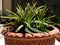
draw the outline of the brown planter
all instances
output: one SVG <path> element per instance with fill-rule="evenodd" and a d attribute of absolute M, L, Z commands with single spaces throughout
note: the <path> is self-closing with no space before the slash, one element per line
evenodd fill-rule
<path fill-rule="evenodd" d="M 39 38 L 38 37 L 32 38 L 25 38 L 21 37 L 23 38 L 12 37 L 4 36 L 5 40 L 5 45 L 55 45 L 55 35 L 53 35 L 51 36 Z"/>

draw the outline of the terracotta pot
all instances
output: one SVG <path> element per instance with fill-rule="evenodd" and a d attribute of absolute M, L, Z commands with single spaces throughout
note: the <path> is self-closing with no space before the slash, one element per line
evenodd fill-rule
<path fill-rule="evenodd" d="M 37 37 L 33 38 L 29 37 L 31 38 L 22 38 L 14 37 L 4 36 L 5 40 L 5 45 L 55 45 L 55 35 L 51 35 L 51 36 L 39 38 Z"/>
<path fill-rule="evenodd" d="M 55 27 L 54 28 L 53 30 L 49 32 L 49 36 L 44 36 L 42 34 L 42 37 L 31 37 L 30 38 L 30 34 L 26 35 L 28 34 L 24 34 L 27 36 L 29 37 L 18 37 L 20 36 L 16 37 L 15 35 L 15 38 L 12 34 L 12 36 L 4 35 L 5 41 L 5 45 L 55 45 L 55 33 L 56 35 L 59 31 L 59 29 Z M 38 36 L 35 34 L 33 34 L 33 36 Z M 39 36 L 39 32 L 38 35 Z M 44 34 L 46 35 L 46 33 Z M 10 34 L 11 34 L 11 33 L 10 32 Z M 14 34 L 15 34 L 15 33 L 14 32 Z"/>

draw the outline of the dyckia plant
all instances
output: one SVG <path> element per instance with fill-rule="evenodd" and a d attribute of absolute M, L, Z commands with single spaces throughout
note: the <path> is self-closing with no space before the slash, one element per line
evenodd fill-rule
<path fill-rule="evenodd" d="M 28 3 L 26 7 L 25 8 L 24 10 L 21 6 L 22 5 L 19 5 L 15 8 L 17 9 L 16 13 L 13 12 L 9 10 L 6 10 L 10 13 L 6 16 L 1 16 L 1 18 L 6 18 L 10 20 L 15 20 L 10 22 L 11 23 L 7 23 L 9 26 L 9 24 L 17 26 L 15 27 L 17 28 L 13 31 L 15 32 L 19 32 L 21 30 L 26 32 L 27 33 L 31 33 L 31 34 L 35 32 L 37 33 L 48 32 L 48 29 L 45 27 L 49 27 L 51 23 L 50 19 L 54 17 L 54 16 L 43 17 L 46 15 L 47 9 L 48 11 L 47 5 L 39 6 L 41 7 L 36 7 L 36 3 L 32 5 L 34 6 L 32 6 Z"/>

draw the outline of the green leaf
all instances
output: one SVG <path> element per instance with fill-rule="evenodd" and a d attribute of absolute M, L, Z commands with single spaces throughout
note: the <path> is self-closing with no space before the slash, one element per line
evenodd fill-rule
<path fill-rule="evenodd" d="M 48 26 L 50 24 L 37 20 L 35 21 L 31 21 L 33 22 L 43 24 Z"/>
<path fill-rule="evenodd" d="M 31 28 L 30 23 L 24 22 L 27 26 L 27 27 Z"/>
<path fill-rule="evenodd" d="M 24 11 L 21 6 L 18 5 L 18 7 L 16 7 L 17 11 L 17 15 L 18 13 L 21 18 L 25 17 L 24 16 Z"/>
<path fill-rule="evenodd" d="M 33 4 L 33 6 L 29 9 L 27 10 L 29 10 L 26 15 L 26 18 L 25 19 L 29 21 L 30 21 L 34 14 L 32 16 L 32 11 L 36 4 L 37 3 Z"/>
<path fill-rule="evenodd" d="M 46 17 L 45 19 L 50 19 L 56 16 L 57 15 L 53 15 L 53 16 Z"/>
<path fill-rule="evenodd" d="M 31 30 L 38 33 L 42 33 L 43 32 L 35 28 L 30 28 Z"/>
<path fill-rule="evenodd" d="M 42 9 L 39 9 L 39 13 L 38 18 L 39 16 L 40 20 L 44 17 L 48 9 L 46 5 L 45 6 L 44 4 Z"/>
<path fill-rule="evenodd" d="M 23 26 L 24 25 L 20 25 L 16 30 L 15 32 L 18 32 Z"/>
<path fill-rule="evenodd" d="M 28 33 L 32 34 L 34 32 L 32 32 L 27 28 L 25 28 L 25 31 Z"/>
<path fill-rule="evenodd" d="M 7 11 L 15 16 L 19 16 L 17 14 L 7 9 L 6 8 Z"/>
<path fill-rule="evenodd" d="M 0 16 L 1 18 L 12 19 L 18 20 L 18 19 L 15 15 L 14 17 L 10 16 Z"/>

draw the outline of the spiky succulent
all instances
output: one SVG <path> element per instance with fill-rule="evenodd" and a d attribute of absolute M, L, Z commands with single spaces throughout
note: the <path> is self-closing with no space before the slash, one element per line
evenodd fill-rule
<path fill-rule="evenodd" d="M 16 6 L 17 12 L 15 13 L 9 10 L 6 10 L 10 13 L 6 16 L 1 16 L 1 18 L 6 18 L 10 20 L 15 20 L 9 23 L 6 24 L 12 24 L 13 25 L 14 23 L 15 27 L 17 24 L 17 26 L 16 30 L 13 31 L 17 32 L 21 30 L 24 31 L 28 33 L 32 33 L 35 32 L 39 33 L 43 32 L 48 31 L 46 27 L 50 26 L 51 20 L 50 22 L 50 18 L 54 17 L 55 16 L 43 17 L 46 15 L 47 9 L 48 11 L 47 5 L 39 6 L 41 7 L 36 7 L 36 2 L 35 5 L 34 3 L 32 7 L 29 3 L 28 3 L 24 10 L 23 9 L 20 4 L 19 6 L 18 4 L 17 8 Z M 22 29 L 23 28 L 25 29 Z"/>

